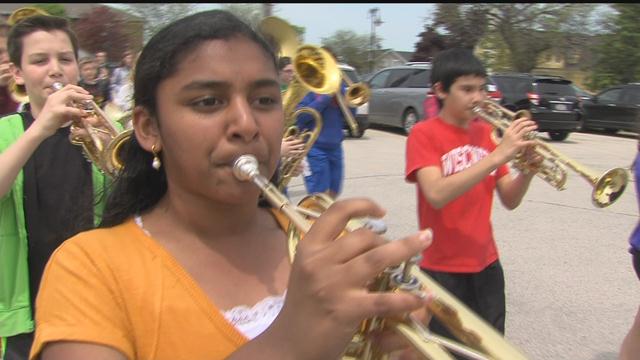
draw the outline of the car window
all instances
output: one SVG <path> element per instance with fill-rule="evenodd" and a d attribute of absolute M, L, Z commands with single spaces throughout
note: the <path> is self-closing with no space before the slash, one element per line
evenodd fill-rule
<path fill-rule="evenodd" d="M 537 80 L 535 83 L 536 92 L 541 95 L 569 96 L 576 96 L 575 90 L 568 81 L 562 81 L 547 79 L 542 80 Z"/>
<path fill-rule="evenodd" d="M 619 99 L 622 92 L 622 89 L 618 88 L 614 89 L 613 89 L 602 92 L 598 97 L 599 101 L 604 102 L 618 102 Z"/>
<path fill-rule="evenodd" d="M 420 69 L 412 73 L 405 83 L 403 87 L 414 88 L 425 88 L 430 87 L 430 70 L 424 69 Z"/>
<path fill-rule="evenodd" d="M 402 87 L 405 82 L 409 79 L 411 75 L 417 71 L 414 69 L 393 69 L 388 79 L 386 88 L 393 88 Z"/>
<path fill-rule="evenodd" d="M 343 69 L 342 72 L 349 77 L 350 81 L 354 83 L 360 82 L 359 77 L 356 71 L 351 69 Z"/>
<path fill-rule="evenodd" d="M 640 105 L 640 88 L 628 88 L 623 92 L 621 102 L 626 104 L 635 105 Z"/>
<path fill-rule="evenodd" d="M 375 89 L 384 87 L 385 83 L 391 72 L 390 70 L 386 70 L 388 71 L 383 71 L 373 76 L 369 83 L 370 88 Z"/>
<path fill-rule="evenodd" d="M 511 93 L 524 94 L 531 91 L 531 87 L 532 87 L 530 79 L 522 78 L 496 77 L 492 78 L 497 85 L 499 89 L 504 93 Z"/>

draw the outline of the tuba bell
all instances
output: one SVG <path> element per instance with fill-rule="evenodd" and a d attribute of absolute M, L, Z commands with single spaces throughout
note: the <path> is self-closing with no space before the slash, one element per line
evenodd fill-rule
<path fill-rule="evenodd" d="M 402 291 L 413 292 L 427 290 L 436 296 L 428 307 L 431 313 L 444 324 L 459 342 L 432 334 L 419 322 L 409 315 L 399 318 L 374 318 L 364 320 L 343 355 L 342 360 L 361 360 L 386 359 L 386 354 L 379 354 L 368 336 L 370 332 L 384 328 L 394 330 L 405 338 L 426 359 L 453 359 L 451 352 L 469 359 L 485 359 L 518 360 L 526 358 L 519 350 L 510 344 L 492 327 L 417 267 L 416 263 L 417 259 L 411 259 L 405 263 L 386 270 L 373 281 L 368 290 L 381 292 Z M 254 183 L 273 207 L 279 209 L 290 221 L 288 229 L 288 249 L 291 262 L 295 254 L 296 246 L 303 236 L 309 230 L 314 219 L 331 205 L 334 200 L 323 194 L 308 195 L 296 206 L 260 173 L 257 160 L 253 155 L 242 155 L 234 162 L 233 171 L 235 177 L 241 181 L 250 181 Z M 354 231 L 366 223 L 361 219 L 350 219 L 344 231 Z"/>
<path fill-rule="evenodd" d="M 523 160 L 521 154 L 517 155 L 513 163 L 514 167 L 524 172 L 537 170 L 536 175 L 558 190 L 564 190 L 567 177 L 567 168 L 572 169 L 588 181 L 593 188 L 591 199 L 594 206 L 601 208 L 611 205 L 623 194 L 629 179 L 628 170 L 621 168 L 613 168 L 598 176 L 594 175 L 591 171 L 564 155 L 540 139 L 535 131 L 525 135 L 530 140 L 535 140 L 535 152 L 543 158 L 543 163 L 535 169 L 530 168 Z M 473 112 L 492 125 L 496 130 L 505 131 L 513 120 L 522 117 L 532 118 L 528 111 L 513 112 L 489 100 L 485 100 L 473 108 Z"/>

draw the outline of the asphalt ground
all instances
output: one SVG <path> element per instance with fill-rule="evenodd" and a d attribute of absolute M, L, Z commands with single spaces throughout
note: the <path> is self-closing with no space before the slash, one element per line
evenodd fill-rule
<path fill-rule="evenodd" d="M 608 360 L 617 359 L 618 350 L 640 304 L 640 284 L 633 271 L 627 241 L 639 218 L 634 180 L 631 176 L 626 191 L 613 205 L 598 209 L 591 204 L 591 183 L 573 170 L 568 170 L 567 189 L 560 192 L 536 176 L 521 205 L 513 211 L 506 210 L 496 198 L 493 209 L 494 232 L 505 272 L 507 305 L 506 339 L 532 359 L 574 360 L 579 359 Z M 404 160 L 406 136 L 390 130 L 369 129 L 361 139 L 346 139 L 344 143 L 346 169 L 342 198 L 362 196 L 372 198 L 387 210 L 388 237 L 397 238 L 418 231 L 415 186 L 404 181 Z M 548 142 L 552 147 L 596 177 L 613 167 L 629 168 L 637 151 L 635 137 L 631 134 L 614 136 L 586 133 L 573 133 L 564 142 Z M 290 183 L 289 194 L 296 203 L 306 193 L 300 177 Z"/>

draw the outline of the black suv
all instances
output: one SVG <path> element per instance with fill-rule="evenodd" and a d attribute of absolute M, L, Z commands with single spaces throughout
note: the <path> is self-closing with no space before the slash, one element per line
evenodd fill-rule
<path fill-rule="evenodd" d="M 581 126 L 582 111 L 580 107 L 580 101 L 570 80 L 555 76 L 524 74 L 496 74 L 489 76 L 497 85 L 503 96 L 501 105 L 513 111 L 524 110 L 530 111 L 533 119 L 538 124 L 538 131 L 547 133 L 552 140 L 559 141 L 565 140 L 571 132 L 579 130 Z"/>
<path fill-rule="evenodd" d="M 604 90 L 583 103 L 583 107 L 585 114 L 582 129 L 584 130 L 598 128 L 612 134 L 620 130 L 628 131 L 640 133 L 640 83 L 630 83 L 632 84 L 620 85 L 611 87 Z"/>

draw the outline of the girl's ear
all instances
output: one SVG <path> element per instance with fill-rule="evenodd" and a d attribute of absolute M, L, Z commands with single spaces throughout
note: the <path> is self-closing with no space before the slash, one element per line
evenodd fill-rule
<path fill-rule="evenodd" d="M 160 151 L 162 148 L 162 141 L 156 119 L 151 115 L 147 109 L 141 106 L 136 106 L 133 111 L 133 117 L 132 122 L 137 140 L 141 147 L 147 151 L 151 152 L 154 145 L 156 151 Z"/>

